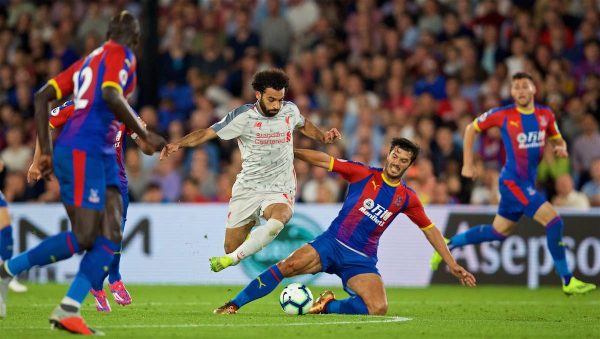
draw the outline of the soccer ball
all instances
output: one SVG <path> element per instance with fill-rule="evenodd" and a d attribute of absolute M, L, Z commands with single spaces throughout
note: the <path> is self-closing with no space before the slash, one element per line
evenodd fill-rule
<path fill-rule="evenodd" d="M 280 296 L 280 304 L 284 312 L 291 315 L 302 315 L 307 313 L 313 304 L 313 297 L 311 292 L 308 287 L 300 283 L 293 283 L 285 287 Z"/>

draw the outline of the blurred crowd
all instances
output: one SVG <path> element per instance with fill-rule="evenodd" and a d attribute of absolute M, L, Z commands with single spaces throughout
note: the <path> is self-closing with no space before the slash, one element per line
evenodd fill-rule
<path fill-rule="evenodd" d="M 278 66 L 288 73 L 291 85 L 286 99 L 297 104 L 302 114 L 322 128 L 338 127 L 344 137 L 342 141 L 324 148 L 297 134 L 295 147 L 322 149 L 335 156 L 379 167 L 387 153 L 390 138 L 407 136 L 423 148 L 416 165 L 406 173 L 406 180 L 425 204 L 498 204 L 498 175 L 504 160 L 504 152 L 498 129 L 482 134 L 477 142 L 477 181 L 461 178 L 463 130 L 476 116 L 493 107 L 510 103 L 510 76 L 522 70 L 533 74 L 537 87 L 537 102 L 552 107 L 570 152 L 570 159 L 556 159 L 550 151 L 545 152 L 538 174 L 539 188 L 558 206 L 581 208 L 600 205 L 600 3 L 594 0 L 484 1 L 460 0 L 360 0 L 356 1 L 276 0 L 161 0 L 158 12 L 159 54 L 159 105 L 138 107 L 135 97 L 132 103 L 148 126 L 173 141 L 194 130 L 210 126 L 239 105 L 256 101 L 249 81 L 257 70 Z M 27 184 L 25 175 L 31 160 L 35 133 L 32 121 L 34 91 L 49 79 L 103 42 L 109 17 L 125 8 L 142 19 L 145 11 L 140 1 L 40 1 L 10 0 L 0 6 L 0 156 L 5 165 L 2 189 L 8 201 L 58 201 L 59 193 L 56 181 Z M 130 143 L 125 156 L 132 201 L 159 202 L 227 202 L 242 159 L 235 142 L 214 141 L 203 147 L 182 151 L 164 161 L 144 155 Z M 342 201 L 346 184 L 326 171 L 296 160 L 297 201 L 326 203 Z"/>

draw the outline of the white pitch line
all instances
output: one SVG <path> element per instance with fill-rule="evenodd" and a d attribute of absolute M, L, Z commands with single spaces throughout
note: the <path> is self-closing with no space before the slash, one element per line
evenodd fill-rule
<path fill-rule="evenodd" d="M 401 317 L 397 316 L 391 317 L 385 317 L 371 316 L 374 318 L 361 321 L 339 321 L 317 322 L 278 323 L 264 324 L 265 323 L 253 324 L 234 324 L 230 323 L 224 324 L 160 324 L 134 325 L 119 325 L 97 326 L 92 326 L 93 328 L 104 329 L 122 329 L 163 328 L 191 328 L 214 327 L 271 327 L 275 326 L 279 327 L 294 326 L 332 325 L 357 325 L 383 323 L 395 323 L 409 321 L 413 318 Z M 0 327 L 3 329 L 38 329 L 36 330 L 48 329 L 48 327 Z"/>

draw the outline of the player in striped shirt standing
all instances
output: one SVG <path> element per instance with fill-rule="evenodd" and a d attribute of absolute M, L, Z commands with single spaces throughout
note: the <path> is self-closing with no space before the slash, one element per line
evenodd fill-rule
<path fill-rule="evenodd" d="M 296 179 L 293 164 L 293 134 L 296 129 L 309 138 L 325 143 L 332 143 L 342 135 L 334 128 L 325 133 L 303 117 L 294 103 L 284 100 L 287 91 L 289 80 L 285 73 L 278 69 L 268 69 L 255 74 L 252 84 L 257 100 L 254 104 L 243 105 L 228 113 L 226 117 L 209 128 L 194 131 L 175 143 L 166 145 L 161 154 L 161 159 L 183 147 L 195 147 L 217 137 L 226 140 L 237 138 L 242 158 L 242 169 L 235 181 L 229 206 L 224 247 L 226 255 L 209 258 L 211 269 L 216 272 L 220 271 L 259 251 L 270 243 L 279 233 L 292 216 L 296 189 Z M 250 233 L 251 229 L 260 222 L 260 216 L 268 222 L 257 227 Z"/>
<path fill-rule="evenodd" d="M 427 216 L 415 192 L 404 183 L 401 178 L 407 169 L 413 164 L 419 153 L 419 147 L 407 139 L 393 139 L 383 169 L 367 167 L 359 163 L 336 159 L 323 152 L 300 149 L 294 151 L 296 157 L 311 164 L 339 174 L 350 183 L 347 195 L 338 216 L 326 231 L 315 239 L 294 252 L 287 258 L 272 266 L 251 282 L 232 300 L 215 310 L 215 314 L 234 314 L 242 306 L 268 294 L 276 288 L 282 279 L 304 274 L 315 274 L 321 272 L 338 275 L 350 297 L 337 301 L 332 291 L 325 291 L 315 302 L 309 313 L 361 314 L 384 315 L 387 311 L 387 299 L 382 279 L 376 266 L 378 245 L 380 237 L 398 215 L 403 213 L 422 230 L 426 238 L 441 255 L 453 274 L 464 285 L 474 287 L 476 282 L 474 276 L 457 264 L 450 253 L 440 232 Z"/>
<path fill-rule="evenodd" d="M 500 128 L 506 152 L 506 162 L 500 174 L 499 183 L 501 198 L 497 214 L 492 224 L 478 225 L 451 238 L 448 243 L 450 249 L 461 247 L 466 245 L 498 240 L 503 242 L 514 230 L 518 221 L 523 214 L 545 227 L 548 247 L 554 261 L 555 270 L 562 279 L 564 293 L 568 295 L 588 293 L 597 287 L 593 284 L 582 282 L 574 277 L 568 267 L 562 238 L 563 232 L 563 221 L 555 209 L 535 187 L 538 166 L 544 153 L 544 148 L 547 140 L 551 143 L 555 155 L 559 157 L 568 157 L 566 143 L 561 136 L 552 111 L 548 107 L 535 104 L 534 97 L 536 90 L 533 79 L 528 73 L 517 73 L 512 77 L 511 90 L 514 104 L 492 109 L 479 117 L 465 130 L 464 145 L 464 161 L 462 175 L 468 178 L 474 178 L 476 174 L 474 168 L 473 146 L 476 133 L 495 127 Z M 436 270 L 442 260 L 437 251 L 433 256 L 431 262 L 432 269 Z"/>

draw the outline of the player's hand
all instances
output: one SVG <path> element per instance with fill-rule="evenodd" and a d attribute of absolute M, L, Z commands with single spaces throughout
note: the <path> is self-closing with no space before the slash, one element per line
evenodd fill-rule
<path fill-rule="evenodd" d="M 568 156 L 568 152 L 566 146 L 562 145 L 557 145 L 553 147 L 553 152 L 556 157 L 563 158 L 567 158 Z"/>
<path fill-rule="evenodd" d="M 457 278 L 458 278 L 461 283 L 463 286 L 474 287 L 476 286 L 476 280 L 474 276 L 469 272 L 461 266 L 457 264 L 457 265 L 454 266 L 449 268 L 451 273 Z"/>
<path fill-rule="evenodd" d="M 33 162 L 30 166 L 28 170 L 27 177 L 27 183 L 31 183 L 36 182 L 41 179 L 42 175 L 37 163 Z"/>
<path fill-rule="evenodd" d="M 179 144 L 166 144 L 162 150 L 161 149 L 160 160 L 162 160 L 166 158 L 171 154 L 177 152 L 180 148 Z"/>
<path fill-rule="evenodd" d="M 46 180 L 52 180 L 53 168 L 53 162 L 52 155 L 46 154 L 41 154 L 38 161 L 38 166 L 42 177 Z"/>
<path fill-rule="evenodd" d="M 477 177 L 474 165 L 469 165 L 465 164 L 462 168 L 461 175 L 464 177 L 473 179 L 473 180 L 477 178 Z"/>
<path fill-rule="evenodd" d="M 323 143 L 329 144 L 334 142 L 334 141 L 342 138 L 341 135 L 341 134 L 336 128 L 332 128 L 324 134 L 323 141 Z"/>

